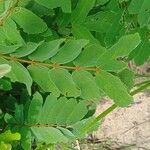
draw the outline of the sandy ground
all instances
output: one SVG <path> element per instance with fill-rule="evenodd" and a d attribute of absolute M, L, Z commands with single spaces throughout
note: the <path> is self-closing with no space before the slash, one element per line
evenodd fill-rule
<path fill-rule="evenodd" d="M 126 147 L 129 146 L 131 150 L 150 150 L 150 92 L 145 92 L 147 93 L 141 93 L 137 95 L 134 97 L 135 101 L 135 103 L 131 106 L 127 108 L 119 108 L 117 109 L 106 117 L 103 121 L 101 126 L 95 134 L 93 135 L 101 141 L 110 141 L 110 146 L 115 149 L 122 147 Z M 98 105 L 97 109 L 96 114 L 98 114 L 103 111 L 107 108 L 112 104 L 111 100 L 104 100 Z"/>

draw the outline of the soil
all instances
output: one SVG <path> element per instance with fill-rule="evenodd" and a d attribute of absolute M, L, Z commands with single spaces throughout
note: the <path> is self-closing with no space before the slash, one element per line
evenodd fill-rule
<path fill-rule="evenodd" d="M 110 141 L 110 148 L 115 149 L 123 147 L 130 147 L 131 150 L 150 150 L 150 92 L 145 92 L 147 93 L 141 93 L 135 96 L 134 99 L 135 100 L 134 104 L 127 108 L 119 108 L 117 109 L 106 117 L 102 122 L 102 124 L 98 130 L 98 131 L 94 133 L 94 137 L 100 141 Z M 96 114 L 98 114 L 103 111 L 111 105 L 113 103 L 109 100 L 104 100 L 98 105 L 97 109 Z"/>

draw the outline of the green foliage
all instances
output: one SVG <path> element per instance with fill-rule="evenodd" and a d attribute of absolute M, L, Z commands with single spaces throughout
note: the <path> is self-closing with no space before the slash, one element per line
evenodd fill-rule
<path fill-rule="evenodd" d="M 149 0 L 114 0 L 23 0 L 8 0 L 6 1 L 0 1 L 0 94 L 1 98 L 0 109 L 0 128 L 2 132 L 0 135 L 0 149 L 22 149 L 26 150 L 35 149 L 43 150 L 48 148 L 55 149 L 55 145 L 59 145 L 59 147 L 66 147 L 73 142 L 77 139 L 85 137 L 85 135 L 97 129 L 100 120 L 117 107 L 125 107 L 132 104 L 133 100 L 132 96 L 149 85 L 149 80 L 138 86 L 140 88 L 133 92 L 135 73 L 128 67 L 131 60 L 137 65 L 142 65 L 148 60 L 150 55 L 149 46 L 150 46 L 149 35 L 150 4 Z M 110 97 L 115 104 L 97 117 L 92 116 L 95 112 L 97 102 L 106 96 Z"/>
<path fill-rule="evenodd" d="M 138 21 L 141 27 L 146 26 L 149 24 L 150 14 L 150 10 L 149 5 L 150 7 L 150 1 L 146 0 L 140 1 L 132 0 L 128 9 L 129 9 L 129 13 L 132 14 L 138 14 Z"/>
<path fill-rule="evenodd" d="M 0 149 L 5 150 L 9 150 L 13 147 L 8 143 L 10 142 L 20 140 L 21 137 L 19 133 L 11 133 L 11 131 L 9 130 L 5 132 L 0 134 Z"/>

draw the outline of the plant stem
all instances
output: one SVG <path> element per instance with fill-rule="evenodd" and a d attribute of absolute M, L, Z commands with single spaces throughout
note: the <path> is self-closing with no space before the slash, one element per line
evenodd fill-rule
<path fill-rule="evenodd" d="M 39 65 L 48 67 L 53 68 L 61 68 L 70 70 L 74 70 L 78 71 L 80 70 L 93 71 L 97 73 L 101 72 L 100 71 L 100 68 L 98 67 L 90 67 L 92 68 L 88 67 L 73 66 L 69 66 L 57 64 L 53 63 L 55 64 L 49 63 L 41 62 L 29 60 L 18 58 L 14 57 L 1 54 L 0 53 L 0 58 L 1 58 L 11 61 L 16 61 L 21 63 L 25 63 L 31 65 Z"/>
<path fill-rule="evenodd" d="M 146 78 L 150 78 L 150 75 L 144 74 L 135 74 L 135 77 L 138 77 L 136 78 L 141 77 Z"/>
<path fill-rule="evenodd" d="M 100 114 L 92 121 L 91 126 L 91 127 L 97 123 L 98 122 L 109 114 L 118 107 L 116 104 L 114 104 Z"/>
<path fill-rule="evenodd" d="M 147 83 L 150 83 L 150 80 L 146 80 L 146 81 L 141 82 L 134 85 L 134 87 L 138 87 L 143 85 Z"/>
<path fill-rule="evenodd" d="M 141 86 L 137 89 L 133 91 L 130 93 L 132 96 L 137 94 L 138 93 L 139 93 L 150 86 L 150 82 L 147 83 Z"/>

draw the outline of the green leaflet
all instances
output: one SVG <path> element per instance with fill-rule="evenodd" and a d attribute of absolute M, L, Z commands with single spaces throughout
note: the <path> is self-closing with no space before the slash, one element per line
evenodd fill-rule
<path fill-rule="evenodd" d="M 65 95 L 67 97 L 76 97 L 80 96 L 80 90 L 74 82 L 71 75 L 67 70 L 63 69 L 52 69 L 49 71 L 50 77 L 55 84 L 57 88 L 61 91 L 61 94 Z"/>
<path fill-rule="evenodd" d="M 4 119 L 6 123 L 10 123 L 15 124 L 16 122 L 16 121 L 13 116 L 7 113 L 6 113 L 4 117 Z M 11 100 L 12 100 L 12 99 L 11 98 Z"/>
<path fill-rule="evenodd" d="M 86 20 L 83 25 L 89 29 L 90 31 L 94 31 L 102 33 L 106 33 L 108 29 L 109 28 L 110 28 L 112 24 L 112 20 L 113 20 L 115 16 L 116 18 L 116 13 L 111 11 L 103 11 L 99 12 L 93 15 L 88 16 L 86 19 Z"/>
<path fill-rule="evenodd" d="M 0 78 L 1 78 L 11 71 L 11 66 L 7 64 L 1 64 L 0 67 Z"/>
<path fill-rule="evenodd" d="M 0 90 L 7 91 L 8 91 L 12 89 L 11 82 L 4 79 L 0 79 Z M 0 64 L 0 66 L 1 66 L 1 65 Z"/>
<path fill-rule="evenodd" d="M 66 122 L 69 124 L 75 123 L 75 122 L 79 121 L 79 117 L 80 119 L 80 120 L 86 115 L 88 111 L 87 110 L 86 105 L 85 107 L 85 102 L 84 101 L 79 103 L 78 103 L 74 109 L 72 111 L 67 118 Z"/>
<path fill-rule="evenodd" d="M 122 70 L 127 67 L 127 63 L 126 63 L 123 61 L 119 61 L 115 59 L 111 58 L 110 57 L 110 53 L 104 53 L 104 54 L 100 56 L 97 62 L 97 66 L 101 68 L 100 69 L 108 71 L 112 71 L 117 72 Z"/>
<path fill-rule="evenodd" d="M 0 141 L 3 141 L 7 143 L 8 142 L 17 141 L 15 140 L 20 140 L 21 137 L 19 133 L 11 133 L 11 131 L 9 130 L 5 132 L 0 134 Z"/>
<path fill-rule="evenodd" d="M 71 99 L 67 100 L 66 98 L 60 98 L 58 102 L 60 101 L 62 105 L 62 107 L 59 103 L 57 104 L 55 109 L 58 115 L 54 120 L 55 122 L 59 124 L 63 123 L 68 124 L 72 124 L 76 122 L 81 120 L 87 113 L 87 109 L 86 106 L 84 102 L 80 102 L 78 104 L 75 99 Z M 59 110 L 56 110 L 58 105 L 59 108 L 61 108 L 59 112 L 57 111 Z M 74 106 L 73 104 L 74 102 Z M 67 109 L 69 110 L 66 110 Z"/>
<path fill-rule="evenodd" d="M 93 7 L 95 3 L 95 0 L 79 0 L 76 7 L 72 13 L 72 23 L 75 24 L 79 24 L 84 22 L 89 12 Z"/>
<path fill-rule="evenodd" d="M 41 96 L 37 91 L 34 95 L 29 107 L 28 114 L 28 121 L 29 125 L 36 124 L 38 123 L 39 119 L 40 112 L 42 108 L 43 100 L 42 96 Z"/>
<path fill-rule="evenodd" d="M 120 22 L 123 12 L 120 10 L 115 16 L 109 28 L 108 28 L 106 33 L 103 38 L 103 42 L 105 43 L 106 47 L 110 47 L 111 46 L 117 41 L 120 36 L 119 35 L 121 31 L 123 28 L 123 26 Z M 116 3 L 116 2 L 117 1 L 115 0 L 114 0 L 115 2 L 114 3 Z M 115 5 L 116 7 L 117 5 L 115 4 Z M 110 6 L 111 8 L 111 5 Z"/>
<path fill-rule="evenodd" d="M 75 136 L 72 132 L 67 129 L 61 127 L 57 127 L 57 129 L 59 129 L 68 139 L 68 140 L 72 141 L 70 140 L 75 140 Z"/>
<path fill-rule="evenodd" d="M 47 30 L 47 26 L 45 22 L 40 18 L 27 9 L 26 9 L 22 7 L 18 7 L 12 16 L 12 18 L 24 31 L 25 32 L 29 34 L 36 34 L 41 33 Z"/>
<path fill-rule="evenodd" d="M 17 105 L 16 103 L 15 107 L 15 111 L 14 118 L 16 120 L 17 124 L 19 124 L 23 125 L 24 121 L 24 109 L 23 105 Z"/>
<path fill-rule="evenodd" d="M 140 12 L 141 8 L 142 5 L 145 0 L 141 1 L 141 0 L 140 1 L 132 0 L 128 8 L 129 12 L 132 14 L 138 14 Z"/>
<path fill-rule="evenodd" d="M 40 124 L 44 124 L 55 125 L 55 124 L 60 125 L 69 125 L 81 120 L 87 113 L 87 109 L 85 103 L 83 102 L 76 103 L 78 102 L 74 99 L 67 99 L 66 97 L 62 97 L 58 99 L 54 96 L 53 95 L 49 95 L 46 99 L 46 100 L 41 111 L 39 122 Z"/>
<path fill-rule="evenodd" d="M 67 119 L 72 112 L 75 108 L 76 106 L 77 108 L 77 103 L 76 99 L 67 99 L 64 97 L 63 97 L 58 100 L 63 101 L 63 105 L 62 108 L 58 113 L 58 115 L 56 119 L 55 119 L 56 121 L 59 125 L 64 124 L 69 124 L 69 121 L 68 123 Z M 86 106 L 84 104 L 83 108 L 82 113 L 78 116 L 77 121 L 81 120 L 85 115 L 87 112 Z M 73 123 L 77 120 L 72 120 L 71 124 L 72 123 Z M 71 118 L 74 119 L 76 118 Z"/>
<path fill-rule="evenodd" d="M 58 1 L 54 0 L 50 0 L 52 1 L 46 0 L 35 0 L 36 2 L 46 7 L 51 9 L 55 8 L 60 7 L 62 8 L 63 12 L 67 13 L 71 13 L 71 0 L 56 0 Z"/>
<path fill-rule="evenodd" d="M 81 96 L 83 99 L 92 100 L 100 100 L 101 95 L 100 92 L 99 87 L 96 85 L 94 77 L 89 72 L 85 71 L 76 71 L 75 73 L 74 71 L 72 75 L 75 82 L 81 90 Z"/>
<path fill-rule="evenodd" d="M 47 124 L 51 123 L 51 118 L 53 117 L 57 117 L 55 115 L 57 114 L 53 114 L 51 113 L 54 108 L 55 108 L 55 104 L 57 103 L 57 97 L 53 96 L 54 95 L 49 95 L 46 99 L 46 100 L 42 108 L 39 119 L 39 123 L 42 124 Z M 58 111 L 60 111 L 59 109 Z"/>
<path fill-rule="evenodd" d="M 148 0 L 142 0 L 136 1 L 138 0 L 132 0 L 128 8 L 130 14 L 138 14 L 138 20 L 141 27 L 147 26 L 149 24 L 150 16 L 150 1 Z"/>
<path fill-rule="evenodd" d="M 30 95 L 31 93 L 31 91 L 32 79 L 27 69 L 21 64 L 17 62 L 12 61 L 8 61 L 4 59 L 0 59 L 0 63 L 5 63 L 10 65 L 11 67 L 11 72 L 10 72 L 5 76 L 9 78 L 10 78 L 12 82 L 17 82 L 15 81 L 22 83 L 24 83 L 26 86 L 29 93 Z"/>
<path fill-rule="evenodd" d="M 39 3 L 34 1 L 34 2 L 35 3 L 31 2 L 31 0 L 28 1 L 30 1 L 29 4 L 28 3 L 27 8 L 30 4 L 31 8 L 29 9 L 38 16 L 42 17 L 47 16 L 53 14 L 54 11 L 50 9 L 48 9 L 48 8 L 44 6 L 39 4 Z"/>
<path fill-rule="evenodd" d="M 19 58 L 24 57 L 29 55 L 37 49 L 40 44 L 35 43 L 31 42 L 27 42 L 29 43 L 26 43 L 26 45 L 17 49 L 14 53 L 11 54 L 11 55 L 16 57 Z"/>
<path fill-rule="evenodd" d="M 49 115 L 48 120 L 49 121 L 48 124 L 53 124 L 51 125 L 56 124 L 58 123 L 59 125 L 59 120 L 56 119 L 59 114 L 60 112 L 61 114 L 61 110 L 62 112 L 64 105 L 65 107 L 65 101 L 64 99 L 65 99 L 67 98 L 64 98 L 63 100 L 57 99 L 59 100 L 55 99 L 54 98 L 53 96 L 52 98 L 52 102 L 51 100 L 52 104 L 49 105 L 50 108 L 50 106 L 52 107 L 48 110 L 50 110 L 48 117 Z M 50 98 L 49 96 L 47 100 L 51 99 Z M 54 100 L 56 101 L 54 102 L 53 102 Z"/>
<path fill-rule="evenodd" d="M 22 46 L 20 45 L 16 44 L 18 45 L 9 45 L 11 46 L 0 45 L 0 54 L 9 54 L 15 52 L 17 48 L 18 50 L 18 48 Z"/>
<path fill-rule="evenodd" d="M 51 61 L 55 63 L 65 64 L 66 63 L 73 61 L 81 52 L 83 47 L 84 47 L 88 44 L 88 40 L 84 40 L 82 39 L 80 40 L 71 40 L 66 43 L 63 47 L 59 49 L 59 51 L 57 55 L 53 57 Z"/>
<path fill-rule="evenodd" d="M 134 60 L 137 65 L 141 65 L 148 60 L 150 56 L 150 52 L 149 48 L 150 46 L 150 42 L 147 40 L 143 40 L 145 41 L 142 41 L 140 45 L 135 49 L 133 49 L 135 50 L 131 52 L 129 56 L 129 59 L 134 59 Z"/>
<path fill-rule="evenodd" d="M 29 59 L 39 61 L 44 61 L 54 56 L 58 52 L 60 44 L 62 44 L 62 41 L 63 43 L 65 39 L 57 39 L 59 40 L 55 40 L 48 42 L 43 42 L 37 49 L 37 50 L 27 57 L 29 57 Z"/>
<path fill-rule="evenodd" d="M 59 2 L 61 5 L 62 11 L 65 13 L 71 13 L 71 0 L 60 0 Z"/>
<path fill-rule="evenodd" d="M 77 66 L 86 67 L 91 67 L 96 66 L 97 61 L 100 56 L 107 50 L 99 44 L 89 44 L 89 45 L 85 47 L 85 48 L 79 56 L 74 60 L 74 64 Z"/>
<path fill-rule="evenodd" d="M 138 33 L 134 33 L 136 34 L 132 34 L 121 37 L 117 43 L 113 45 L 113 46 L 100 56 L 97 62 L 97 64 L 101 69 L 109 71 L 119 71 L 124 69 L 127 65 L 124 61 L 119 61 L 115 59 L 119 57 L 120 56 L 125 56 L 129 55 L 129 53 L 135 49 L 140 43 L 141 41 L 140 37 Z"/>
<path fill-rule="evenodd" d="M 67 143 L 68 139 L 64 136 L 60 130 L 52 127 L 32 127 L 31 129 L 36 138 L 39 142 L 45 142 L 47 144 L 51 144 L 49 143 L 53 144 L 58 143 L 63 143 L 61 142 L 66 143 Z"/>
<path fill-rule="evenodd" d="M 132 96 L 129 95 L 126 88 L 123 84 L 120 79 L 116 77 L 111 74 L 104 71 L 101 71 L 100 73 L 96 75 L 96 82 L 100 89 L 102 89 L 106 94 L 107 95 L 112 99 L 114 100 L 115 104 L 121 107 L 123 107 L 127 106 L 132 103 L 133 99 Z"/>
<path fill-rule="evenodd" d="M 20 45 L 24 44 L 24 41 L 21 36 L 18 30 L 17 29 L 16 23 L 11 19 L 9 19 L 11 18 L 7 19 L 3 26 L 3 29 L 6 36 L 9 42 L 15 44 L 20 44 Z"/>
<path fill-rule="evenodd" d="M 93 45 L 93 43 L 96 44 L 100 44 L 98 40 L 95 38 L 94 37 L 88 29 L 82 25 L 73 25 L 72 30 L 72 34 L 78 39 L 85 39 L 89 40 Z"/>
<path fill-rule="evenodd" d="M 31 132 L 29 128 L 24 127 L 20 129 L 21 139 L 21 144 L 24 149 L 25 150 L 30 150 L 31 148 L 31 139 L 32 135 L 31 137 Z"/>
<path fill-rule="evenodd" d="M 134 72 L 128 69 L 126 69 L 122 70 L 122 71 L 118 73 L 118 75 L 122 82 L 126 85 L 129 90 L 134 86 Z"/>
<path fill-rule="evenodd" d="M 52 94 L 58 97 L 60 95 L 60 91 L 59 90 L 55 84 L 52 80 L 49 74 L 49 71 L 50 69 L 46 67 L 38 65 L 32 65 L 28 66 L 28 69 L 34 81 L 46 92 L 52 92 Z"/>
<path fill-rule="evenodd" d="M 139 33 L 134 33 L 136 34 L 132 34 L 121 37 L 118 42 L 109 49 L 110 50 L 109 52 L 111 56 L 115 58 L 115 57 L 122 56 L 126 56 L 140 44 L 141 40 L 140 35 L 139 37 Z"/>
<path fill-rule="evenodd" d="M 49 71 L 50 77 L 55 84 L 57 88 L 62 92 L 60 93 L 67 97 L 76 97 L 80 96 L 80 90 L 74 82 L 71 75 L 67 70 L 63 69 L 52 69 Z"/>
<path fill-rule="evenodd" d="M 150 43 L 149 42 L 144 44 L 140 47 L 140 50 L 138 54 L 134 59 L 134 60 L 137 65 L 141 65 L 145 63 L 150 57 L 150 53 L 149 49 Z"/>

